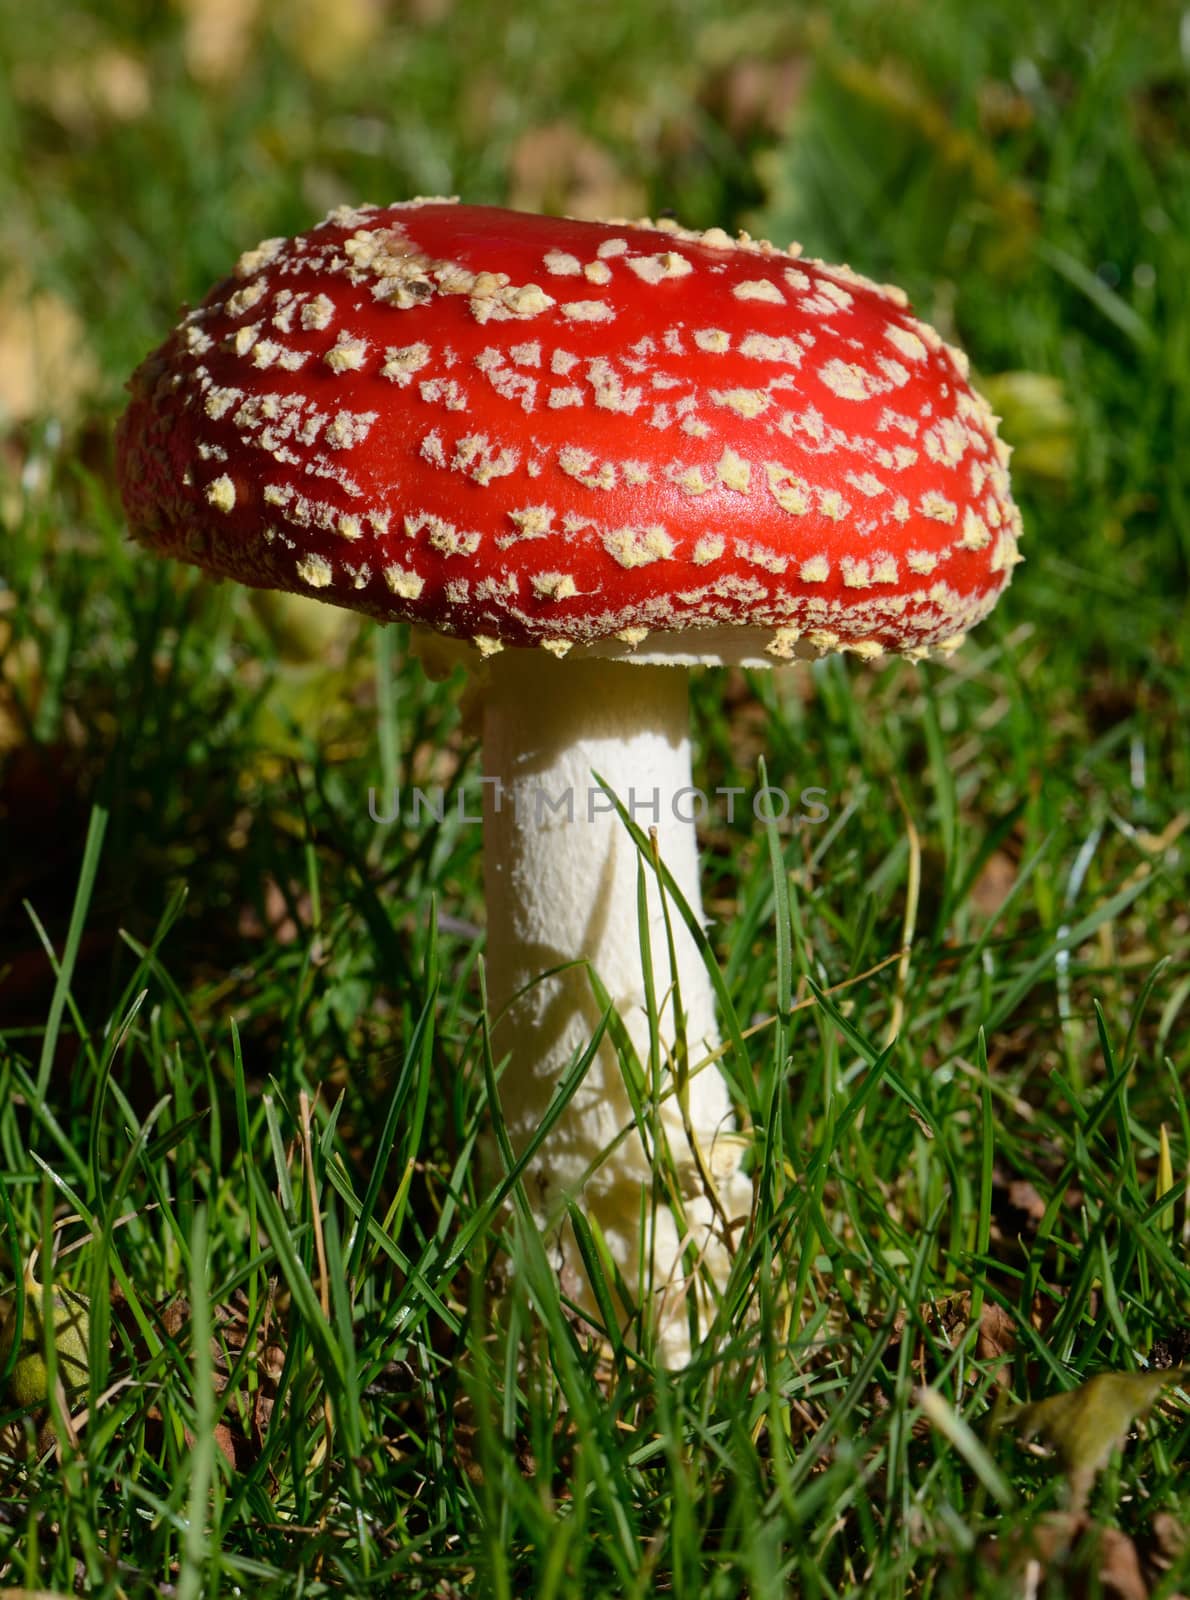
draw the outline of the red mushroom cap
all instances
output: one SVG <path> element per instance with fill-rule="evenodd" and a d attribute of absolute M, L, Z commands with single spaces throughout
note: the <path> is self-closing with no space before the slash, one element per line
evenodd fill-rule
<path fill-rule="evenodd" d="M 120 479 L 133 534 L 149 546 L 249 584 L 304 592 L 381 617 L 425 624 L 491 652 L 503 646 L 586 647 L 648 659 L 770 659 L 831 649 L 918 654 L 952 640 L 988 613 L 1011 576 L 1020 528 L 993 415 L 968 383 L 965 358 L 912 316 L 901 292 L 757 241 L 651 223 L 590 223 L 429 199 L 385 207 L 340 208 L 307 234 L 252 249 L 137 372 L 117 440 Z"/>

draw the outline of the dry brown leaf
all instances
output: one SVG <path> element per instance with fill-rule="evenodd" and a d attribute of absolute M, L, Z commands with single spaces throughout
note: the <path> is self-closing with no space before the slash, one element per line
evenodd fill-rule
<path fill-rule="evenodd" d="M 233 1469 L 237 1466 L 236 1455 L 232 1431 L 225 1422 L 219 1422 L 214 1425 L 213 1436 L 217 1447 Z M 188 1428 L 184 1428 L 184 1438 L 187 1445 L 192 1450 L 196 1442 L 196 1435 Z"/>
<path fill-rule="evenodd" d="M 247 63 L 254 42 L 261 16 L 261 0 L 178 0 L 184 19 L 184 55 L 188 71 L 197 82 L 213 87 L 223 86 L 238 77 Z"/>
<path fill-rule="evenodd" d="M 976 1346 L 977 1360 L 989 1361 L 1011 1354 L 1016 1346 L 1016 1326 L 1012 1315 L 997 1304 L 985 1301 L 981 1309 Z M 999 1381 L 1007 1381 L 1005 1376 L 1000 1376 Z"/>
<path fill-rule="evenodd" d="M 16 1588 L 0 1589 L 0 1600 L 70 1600 L 70 1597 L 58 1591 L 51 1591 L 40 1589 Z"/>
<path fill-rule="evenodd" d="M 275 1303 L 271 1301 L 254 1340 L 256 1391 L 250 1404 L 248 1393 L 241 1391 L 230 1396 L 224 1408 L 224 1419 L 215 1427 L 215 1442 L 233 1466 L 246 1464 L 257 1457 L 275 1405 L 279 1380 L 286 1354 L 273 1335 Z M 210 1344 L 213 1367 L 213 1386 L 217 1395 L 225 1394 L 230 1372 L 243 1353 L 248 1336 L 247 1301 L 243 1291 L 238 1291 L 230 1302 L 213 1307 L 214 1330 Z M 179 1296 L 170 1301 L 161 1312 L 161 1328 L 171 1338 L 185 1344 L 190 1316 L 189 1302 Z"/>
<path fill-rule="evenodd" d="M 998 915 L 1008 894 L 1016 881 L 1018 869 L 1016 861 L 1004 851 L 996 850 L 987 858 L 971 889 L 970 901 L 980 914 L 990 919 Z"/>
<path fill-rule="evenodd" d="M 1143 1577 L 1136 1548 L 1132 1540 L 1119 1530 L 1106 1527 L 1100 1531 L 1097 1558 L 1099 1580 L 1106 1596 L 1118 1596 L 1120 1600 L 1146 1600 L 1148 1589 Z"/>
<path fill-rule="evenodd" d="M 1175 1516 L 1168 1512 L 1158 1512 L 1152 1517 L 1150 1525 L 1151 1547 L 1148 1553 L 1152 1565 L 1160 1572 L 1164 1572 L 1185 1557 L 1188 1547 L 1187 1531 Z"/>
<path fill-rule="evenodd" d="M 986 1540 L 980 1547 L 980 1558 L 1001 1570 L 1012 1585 L 1005 1588 L 1005 1596 L 1059 1593 L 1076 1600 L 1147 1600 L 1163 1568 L 1156 1556 L 1156 1517 L 1152 1536 L 1138 1543 L 1121 1530 L 1093 1523 L 1087 1516 L 1067 1511 L 1044 1516 L 1034 1525 L 1003 1540 Z M 1182 1600 L 1181 1596 L 1170 1595 L 1168 1600 Z"/>
<path fill-rule="evenodd" d="M 280 945 L 293 944 L 302 934 L 302 928 L 289 912 L 290 902 L 272 875 L 266 875 L 264 882 L 263 919 L 254 906 L 246 904 L 242 907 L 237 920 L 237 931 L 243 938 L 261 942 L 267 935 Z M 311 918 L 311 903 L 308 895 L 299 884 L 291 884 L 290 889 L 294 904 L 307 926 Z"/>
<path fill-rule="evenodd" d="M 1096 1578 L 1104 1600 L 1147 1600 L 1149 1590 L 1142 1573 L 1136 1548 L 1132 1540 L 1119 1529 L 1096 1526 L 1086 1518 L 1065 1513 L 1046 1518 L 1034 1532 L 1035 1558 L 1046 1572 L 1061 1561 L 1071 1594 L 1086 1592 Z"/>
<path fill-rule="evenodd" d="M 49 67 L 25 65 L 14 76 L 14 94 L 19 100 L 41 107 L 71 132 L 84 133 L 104 123 L 134 121 L 151 109 L 151 87 L 144 59 L 129 50 L 117 47 L 102 47 L 87 52 L 77 59 L 56 59 Z"/>
<path fill-rule="evenodd" d="M 1023 1213 L 1030 1222 L 1037 1224 L 1043 1219 L 1046 1209 L 1046 1203 L 1034 1184 L 1026 1180 L 1017 1179 L 1009 1182 L 1006 1191 L 1008 1203 L 1015 1210 Z"/>
<path fill-rule="evenodd" d="M 702 95 L 708 108 L 737 140 L 756 135 L 781 136 L 787 132 L 810 75 L 811 65 L 807 56 L 787 56 L 776 60 L 748 57 L 734 61 L 710 82 Z"/>
<path fill-rule="evenodd" d="M 996 1303 L 985 1299 L 981 1306 L 974 1358 L 981 1362 L 1002 1361 L 1014 1351 L 1016 1342 L 1016 1324 L 1011 1314 Z M 940 1298 L 921 1309 L 921 1320 L 932 1334 L 938 1335 L 954 1349 L 966 1335 L 971 1324 L 972 1297 L 968 1289 Z M 929 1362 L 926 1340 L 920 1339 L 913 1360 L 914 1369 L 925 1378 Z M 894 1318 L 894 1342 L 901 1337 L 910 1320 L 903 1310 Z M 1008 1367 L 1002 1364 L 995 1374 L 997 1384 L 1008 1383 Z"/>
<path fill-rule="evenodd" d="M 27 421 L 36 416 L 68 417 L 75 414 L 82 397 L 98 385 L 98 373 L 82 321 L 66 300 L 51 290 L 34 290 L 25 272 L 18 270 L 0 283 L 0 424 Z"/>
<path fill-rule="evenodd" d="M 567 122 L 560 121 L 526 132 L 514 147 L 511 155 L 509 205 L 516 209 L 553 212 L 583 218 L 638 215 L 647 208 L 644 187 L 621 171 L 610 152 Z"/>

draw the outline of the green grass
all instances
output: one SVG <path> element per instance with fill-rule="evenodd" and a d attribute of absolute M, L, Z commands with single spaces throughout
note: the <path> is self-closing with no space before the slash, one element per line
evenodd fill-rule
<path fill-rule="evenodd" d="M 523 1596 L 1003 1595 L 1007 1581 L 989 1550 L 1023 1543 L 1063 1501 L 1063 1473 L 1019 1445 L 993 1408 L 1061 1393 L 1093 1374 L 1189 1358 L 1187 1261 L 1190 723 L 1183 608 L 1190 568 L 1190 105 L 1185 24 L 1173 6 L 839 3 L 821 13 L 712 4 L 405 8 L 352 47 L 316 1 L 262 10 L 240 67 L 205 83 L 186 65 L 185 14 L 126 1 L 87 11 L 0 10 L 0 59 L 16 65 L 0 98 L 0 348 L 6 375 L 30 290 L 70 308 L 90 368 L 5 418 L 0 450 L 0 1212 L 7 1282 L 40 1250 L 38 1271 L 92 1297 L 89 1384 L 70 1409 L 0 1414 L 0 1586 L 65 1594 Z M 458 683 L 427 682 L 400 634 L 338 624 L 332 640 L 304 650 L 261 605 L 131 549 L 113 487 L 109 438 L 126 372 L 246 244 L 301 227 L 332 202 L 444 190 L 559 209 L 594 190 L 707 224 L 744 225 L 907 286 L 922 313 L 965 346 L 1013 441 L 1028 560 L 998 610 L 949 666 L 817 667 L 696 682 L 697 782 L 825 789 L 830 819 L 801 829 L 718 819 L 703 838 L 713 952 L 739 1033 L 728 1062 L 756 1121 L 757 1212 L 714 1331 L 687 1372 L 658 1373 L 622 1340 L 608 1357 L 576 1340 L 512 1182 L 484 1189 L 476 1156 L 494 1083 L 480 1006 L 481 878 L 477 828 L 372 823 L 367 789 L 477 774 Z M 1189 1420 L 1176 1386 L 1096 1480 L 1092 1520 L 1133 1538 L 1158 1596 L 1190 1581 L 1154 1565 L 1163 1515 L 1187 1525 Z M 127 115 L 98 67 L 114 50 L 146 95 Z M 1086 1549 L 1044 1560 L 1043 1593 L 1067 1594 Z M 980 1307 L 1014 1330 L 1011 1352 L 977 1341 Z M 1175 1191 L 1158 1195 L 1161 1127 L 1171 1143 Z M 539 129 L 564 153 L 547 172 Z"/>

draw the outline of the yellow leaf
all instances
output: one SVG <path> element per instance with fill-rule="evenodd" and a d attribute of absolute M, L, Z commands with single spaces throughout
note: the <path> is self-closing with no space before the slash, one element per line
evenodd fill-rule
<path fill-rule="evenodd" d="M 48 1396 L 48 1375 L 45 1357 L 44 1288 L 27 1272 L 24 1279 L 24 1303 L 19 1348 L 6 1384 L 10 1400 L 27 1409 L 43 1404 Z M 56 1353 L 58 1374 L 68 1395 L 74 1395 L 86 1386 L 89 1363 L 89 1299 L 75 1292 L 56 1285 L 52 1297 L 53 1341 Z M 7 1297 L 0 1301 L 0 1368 L 7 1362 L 17 1333 L 15 1300 Z"/>
<path fill-rule="evenodd" d="M 1027 371 L 1008 371 L 995 374 L 981 374 L 980 386 L 991 407 L 1001 417 L 1003 437 L 1013 446 L 1013 473 L 1023 472 L 1059 488 L 1068 483 L 1073 473 L 1075 461 L 1074 412 L 1060 376 Z"/>
<path fill-rule="evenodd" d="M 331 81 L 343 75 L 373 47 L 385 23 L 384 10 L 377 0 L 291 0 L 275 12 L 276 26 L 306 71 L 316 78 Z"/>
<path fill-rule="evenodd" d="M 1187 1369 L 1175 1368 L 1145 1372 L 1100 1374 L 1074 1389 L 1013 1410 L 1007 1419 L 1023 1439 L 1039 1436 L 1056 1450 L 1071 1481 L 1093 1477 L 1105 1463 L 1112 1449 L 1122 1444 L 1134 1422 L 1148 1412 L 1169 1384 L 1181 1380 Z"/>

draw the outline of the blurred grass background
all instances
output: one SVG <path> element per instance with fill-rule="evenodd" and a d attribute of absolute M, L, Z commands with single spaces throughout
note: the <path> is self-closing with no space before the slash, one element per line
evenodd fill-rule
<path fill-rule="evenodd" d="M 1189 931 L 1183 832 L 1190 817 L 1185 605 L 1190 554 L 1190 22 L 1174 3 L 905 3 L 488 5 L 448 0 L 182 0 L 40 10 L 2 0 L 0 30 L 0 1140 L 8 1260 L 15 1276 L 56 1215 L 79 1248 L 61 1271 L 101 1297 L 117 1282 L 111 1361 L 95 1335 L 96 1383 L 127 1380 L 64 1468 L 14 1444 L 0 1469 L 0 1553 L 8 1581 L 119 1595 L 160 1580 L 186 1592 L 353 1593 L 1001 1593 L 1002 1574 L 979 1553 L 990 1515 L 969 1463 L 930 1445 L 910 1400 L 916 1347 L 892 1327 L 937 1295 L 973 1292 L 1012 1312 L 1016 1398 L 1187 1346 L 1184 1204 L 1157 1209 L 1161 1125 L 1183 1184 Z M 718 826 L 704 839 L 717 939 L 740 1017 L 787 1016 L 777 1049 L 762 1032 L 756 1068 L 790 1172 L 823 1178 L 765 1196 L 770 1224 L 744 1279 L 794 1283 L 806 1344 L 773 1305 L 677 1387 L 570 1358 L 561 1313 L 513 1296 L 510 1326 L 482 1303 L 494 1221 L 456 1258 L 462 1216 L 482 1215 L 463 1157 L 484 1102 L 474 1050 L 481 915 L 477 829 L 373 827 L 366 791 L 475 773 L 457 685 L 428 686 L 401 639 L 330 612 L 321 624 L 150 560 L 124 543 L 109 443 L 127 372 L 248 245 L 302 229 L 334 203 L 434 193 L 588 216 L 672 212 L 688 225 L 742 227 L 905 286 L 921 315 L 966 349 L 1012 444 L 1028 564 L 953 666 L 705 675 L 694 688 L 702 780 L 751 783 L 763 752 L 771 782 L 828 789 L 831 824 L 780 840 L 784 888 L 756 831 Z M 909 865 L 920 846 L 923 884 L 895 1063 L 908 1091 L 835 1146 L 834 1116 L 880 1051 L 895 1000 L 891 971 L 854 983 L 840 1015 L 785 1009 L 900 948 Z M 274 1353 L 238 1371 L 258 1411 L 225 1413 L 234 1472 L 191 1448 L 213 1380 L 166 1306 L 203 1298 L 191 1231 L 201 1214 L 225 1367 L 241 1348 Z M 1182 1514 L 1185 1416 L 1135 1445 L 1098 1507 L 1127 1531 L 1164 1594 L 1156 1516 Z M 352 1260 L 350 1305 L 318 1323 L 314 1217 L 347 1228 L 373 1171 L 382 1173 L 383 1239 Z M 918 1329 L 956 1407 L 985 1413 L 996 1363 L 977 1370 L 978 1314 L 957 1367 L 928 1320 Z M 1001 1539 L 1055 1505 L 1053 1475 L 1020 1455 Z M 381 1139 L 378 1114 L 406 1070 L 425 1123 Z M 183 1508 L 196 1483 L 215 1484 L 205 1540 L 184 1534 Z M 793 970 L 774 960 L 774 917 L 789 919 Z M 318 1092 L 310 1151 L 301 1150 L 301 1095 Z M 93 805 L 107 814 L 101 852 L 83 854 Z M 285 1429 L 258 1427 L 260 1395 L 286 1412 Z"/>

